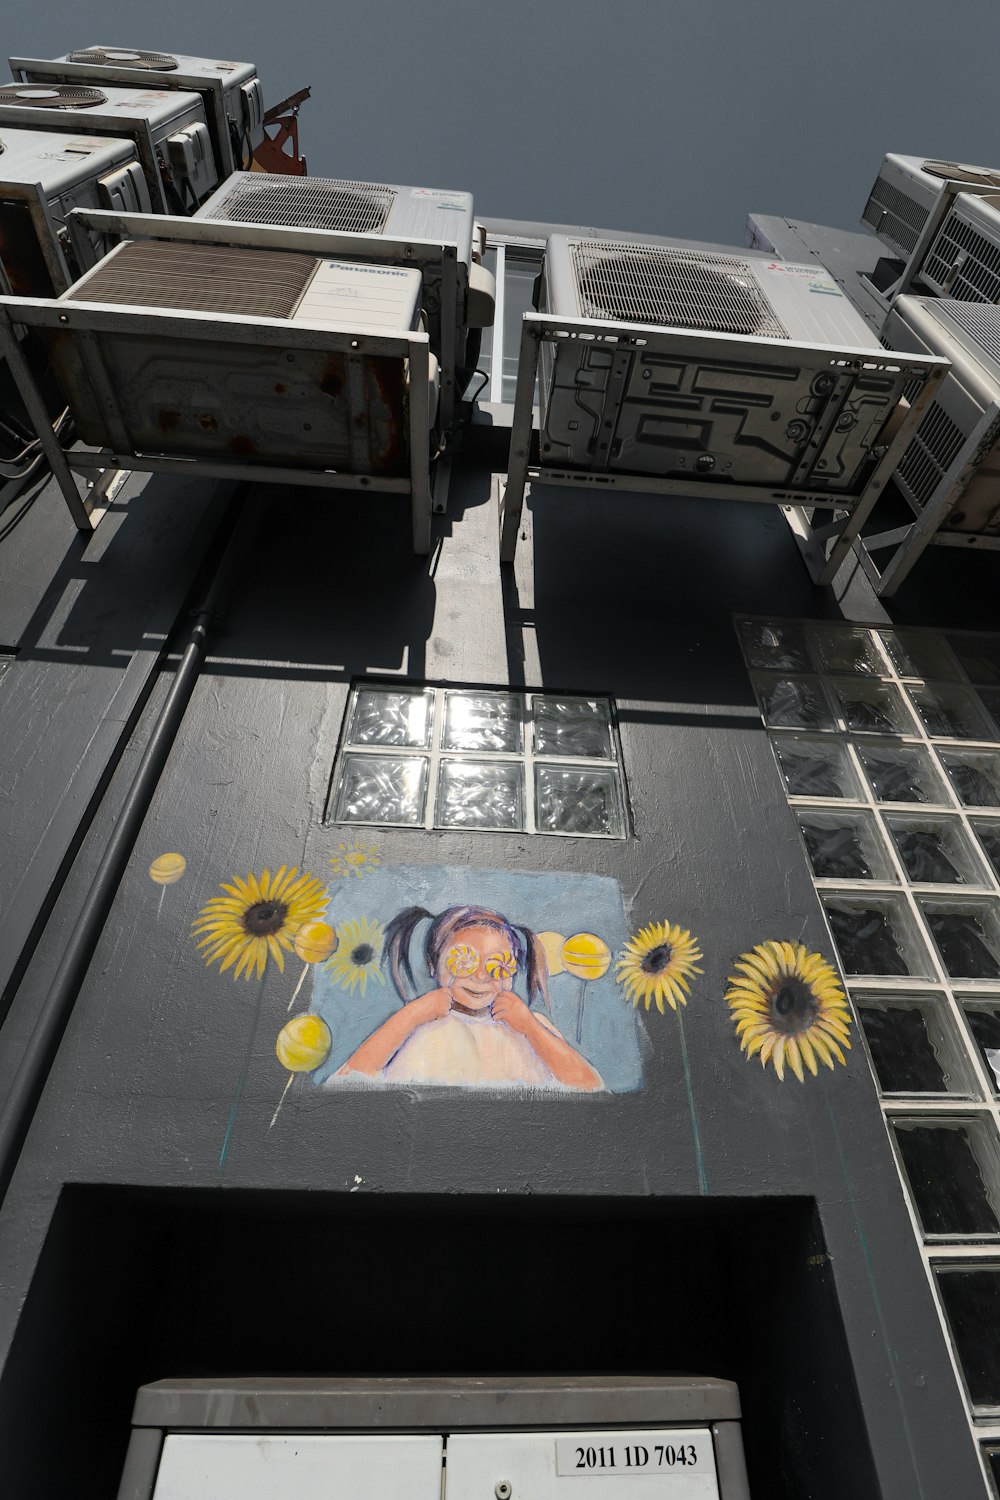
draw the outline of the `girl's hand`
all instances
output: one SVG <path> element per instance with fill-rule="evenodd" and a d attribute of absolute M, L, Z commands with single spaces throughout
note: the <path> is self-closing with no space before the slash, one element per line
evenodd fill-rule
<path fill-rule="evenodd" d="M 445 988 L 438 988 L 408 1003 L 404 1008 L 403 1014 L 412 1021 L 412 1030 L 422 1024 L 444 1017 L 451 1008 L 452 998 L 450 991 Z"/>
<path fill-rule="evenodd" d="M 525 1034 L 536 1024 L 529 1008 L 517 994 L 511 991 L 504 991 L 498 995 L 492 1003 L 491 1012 L 494 1019 L 501 1021 L 517 1033 Z"/>

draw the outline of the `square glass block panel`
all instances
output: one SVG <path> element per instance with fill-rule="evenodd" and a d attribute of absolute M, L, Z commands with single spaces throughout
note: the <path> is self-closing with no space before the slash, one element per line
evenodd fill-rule
<path fill-rule="evenodd" d="M 998 1201 L 995 1129 L 992 1120 L 969 1117 L 964 1119 L 914 1120 L 893 1119 L 892 1126 L 909 1189 L 925 1236 L 995 1236 L 1000 1234 L 1000 1222 L 996 1207 Z"/>
<path fill-rule="evenodd" d="M 534 733 L 534 752 L 538 755 L 612 760 L 615 755 L 610 719 L 610 708 L 605 700 L 534 695 L 532 706 Z"/>
<path fill-rule="evenodd" d="M 521 701 L 517 695 L 493 692 L 448 691 L 446 695 L 445 720 L 441 743 L 443 749 L 484 752 L 518 753 L 522 747 Z"/>
<path fill-rule="evenodd" d="M 967 1096 L 975 1092 L 960 1043 L 953 1033 L 953 1024 L 941 999 L 914 996 L 886 997 L 855 995 L 855 1004 L 881 1091 L 885 1094 L 955 1094 Z"/>
<path fill-rule="evenodd" d="M 971 822 L 981 845 L 987 856 L 995 876 L 1000 879 L 1000 820 L 986 820 L 978 819 Z"/>
<path fill-rule="evenodd" d="M 958 634 L 949 637 L 949 641 L 971 681 L 978 684 L 991 685 L 1000 685 L 1000 635 L 964 636 Z"/>
<path fill-rule="evenodd" d="M 335 800 L 334 821 L 387 825 L 413 826 L 423 823 L 428 764 L 425 757 L 413 755 L 393 757 L 370 754 L 364 755 L 346 754 L 342 761 L 339 785 Z"/>
<path fill-rule="evenodd" d="M 961 677 L 956 661 L 943 638 L 937 633 L 904 630 L 879 630 L 879 635 L 893 665 L 900 676 L 951 681 Z"/>
<path fill-rule="evenodd" d="M 737 622 L 737 627 L 747 662 L 750 668 L 789 672 L 811 671 L 813 667 L 802 626 L 789 622 L 774 622 L 744 619 Z"/>
<path fill-rule="evenodd" d="M 923 899 L 920 904 L 947 973 L 951 979 L 1000 980 L 1000 903 L 987 898 L 961 902 L 942 899 L 938 900 Z"/>
<path fill-rule="evenodd" d="M 843 742 L 832 738 L 813 738 L 792 734 L 774 734 L 772 742 L 788 795 L 814 798 L 861 799 L 861 790 L 853 763 Z"/>
<path fill-rule="evenodd" d="M 993 727 L 992 739 L 1000 739 L 1000 688 L 984 688 L 978 689 L 978 696 L 981 702 L 986 709 L 992 721 Z M 2 664 L 0 664 L 0 674 L 2 674 Z"/>
<path fill-rule="evenodd" d="M 965 1018 L 983 1062 L 994 1095 L 1000 1094 L 1000 998 L 994 1001 L 966 999 L 961 1002 Z"/>
<path fill-rule="evenodd" d="M 1000 752 L 989 750 L 978 751 L 968 750 L 942 750 L 938 752 L 963 807 L 1000 807 Z"/>
<path fill-rule="evenodd" d="M 14 658 L 9 655 L 0 655 L 0 679 L 2 679 L 12 664 Z"/>
<path fill-rule="evenodd" d="M 877 801 L 883 803 L 950 804 L 949 794 L 928 752 L 923 747 L 858 741 L 855 746 Z"/>
<path fill-rule="evenodd" d="M 383 687 L 357 688 L 349 735 L 350 744 L 401 747 L 426 747 L 429 743 L 433 697 L 429 691 L 421 689 L 402 689 Z"/>
<path fill-rule="evenodd" d="M 624 838 L 623 814 L 616 772 L 612 769 L 561 766 L 538 764 L 535 769 L 536 826 L 539 832 L 558 834 L 615 838 Z"/>
<path fill-rule="evenodd" d="M 834 625 L 811 625 L 808 630 L 813 651 L 818 657 L 821 667 L 825 672 L 876 675 L 886 675 L 885 664 L 868 630 Z"/>
<path fill-rule="evenodd" d="M 1000 1408 L 1000 1265 L 953 1267 L 935 1266 L 939 1292 L 971 1403 L 976 1408 Z"/>
<path fill-rule="evenodd" d="M 936 683 L 909 687 L 907 691 L 928 734 L 932 737 L 975 740 L 991 740 L 995 734 L 995 728 L 972 690 L 952 685 Z"/>
<path fill-rule="evenodd" d="M 850 679 L 838 677 L 831 681 L 848 729 L 853 733 L 868 733 L 885 735 L 914 733 L 914 726 L 899 690 L 895 686 L 861 678 Z"/>
<path fill-rule="evenodd" d="M 929 815 L 887 814 L 885 820 L 895 844 L 909 881 L 915 884 L 989 884 L 986 870 L 973 847 L 960 818 Z"/>
<path fill-rule="evenodd" d="M 763 718 L 768 727 L 805 730 L 834 728 L 834 720 L 819 679 L 806 677 L 758 676 L 753 679 Z"/>
<path fill-rule="evenodd" d="M 1000 1500 L 1000 1448 L 984 1448 L 984 1457 L 987 1470 L 991 1481 L 993 1493 Z"/>
<path fill-rule="evenodd" d="M 520 764 L 507 762 L 466 761 L 446 758 L 441 761 L 435 807 L 435 826 L 498 830 L 523 828 L 523 769 Z"/>
<path fill-rule="evenodd" d="M 824 904 L 833 937 L 845 973 L 849 975 L 930 977 L 930 964 L 909 909 L 902 897 L 866 895 L 824 898 Z"/>
<path fill-rule="evenodd" d="M 796 815 L 814 876 L 818 879 L 845 880 L 884 880 L 896 882 L 897 878 L 872 814 L 866 812 L 846 810 L 842 812 L 815 812 L 798 811 Z"/>

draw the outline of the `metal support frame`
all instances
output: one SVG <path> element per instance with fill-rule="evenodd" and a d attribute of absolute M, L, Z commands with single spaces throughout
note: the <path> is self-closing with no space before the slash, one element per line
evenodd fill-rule
<path fill-rule="evenodd" d="M 738 337 L 659 327 L 608 323 L 528 313 L 523 318 L 507 480 L 499 505 L 500 562 L 513 563 L 526 486 L 529 481 L 635 492 L 781 504 L 800 544 L 807 567 L 818 585 L 830 583 L 839 569 L 895 467 L 941 380 L 951 367 L 944 358 L 871 350 L 846 350 L 786 342 L 770 344 Z M 899 372 L 900 387 L 915 376 L 925 376 L 920 393 L 879 457 L 862 493 L 854 496 L 831 490 L 804 491 L 765 484 L 724 484 L 603 470 L 585 471 L 531 464 L 530 453 L 535 383 L 542 339 L 556 342 L 578 338 L 676 355 L 686 346 L 697 355 L 732 359 L 735 351 L 751 343 L 759 357 L 792 358 L 809 354 L 825 362 L 850 355 L 861 366 L 884 365 Z M 832 525 L 814 532 L 812 510 L 829 509 Z M 809 537 L 808 545 L 802 545 L 802 531 Z"/>
<path fill-rule="evenodd" d="M 0 352 L 6 358 L 77 528 L 89 532 L 96 526 L 104 510 L 80 494 L 73 471 L 114 470 L 182 473 L 193 476 L 410 494 L 414 552 L 424 556 L 430 549 L 432 498 L 430 477 L 429 344 L 423 331 L 390 335 L 379 329 L 342 331 L 283 320 L 127 308 L 83 302 L 0 297 Z M 101 350 L 99 334 L 123 334 L 343 353 L 349 362 L 365 355 L 385 355 L 409 362 L 409 478 L 387 477 L 330 470 L 209 460 L 134 452 Z M 86 369 L 115 441 L 114 448 L 63 448 L 53 431 L 45 405 L 18 341 L 17 329 L 57 330 L 75 336 Z"/>

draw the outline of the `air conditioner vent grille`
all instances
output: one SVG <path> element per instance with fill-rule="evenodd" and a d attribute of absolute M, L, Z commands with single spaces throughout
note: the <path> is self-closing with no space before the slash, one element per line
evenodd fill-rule
<path fill-rule="evenodd" d="M 68 60 L 74 63 L 89 63 L 97 65 L 109 65 L 149 71 L 169 71 L 178 68 L 177 59 L 170 55 L 144 50 L 95 47 L 73 52 L 68 55 Z"/>
<path fill-rule="evenodd" d="M 880 175 L 876 182 L 862 215 L 862 221 L 891 242 L 903 248 L 909 253 L 914 249 L 927 217 L 927 208 L 911 199 L 893 184 Z"/>
<path fill-rule="evenodd" d="M 931 175 L 945 179 L 959 181 L 972 185 L 1000 187 L 1000 171 L 966 164 L 933 160 L 923 161 L 922 169 Z"/>
<path fill-rule="evenodd" d="M 950 299 L 939 303 L 934 307 L 937 313 L 967 333 L 981 349 L 1000 364 L 1000 307 L 963 301 L 954 306 Z"/>
<path fill-rule="evenodd" d="M 948 216 L 924 263 L 923 271 L 927 278 L 945 289 L 950 298 L 978 302 L 992 303 L 1000 299 L 1000 248 L 953 212 Z M 954 266 L 961 261 L 951 280 Z"/>
<path fill-rule="evenodd" d="M 736 257 L 677 249 L 597 241 L 573 245 L 573 265 L 582 316 L 625 322 L 691 328 L 709 331 L 780 338 L 788 336 L 746 262 Z"/>
<path fill-rule="evenodd" d="M 23 84 L 7 83 L 0 86 L 0 105 L 31 108 L 66 109 L 85 109 L 105 103 L 108 97 L 99 89 L 87 86 L 58 84 L 28 83 Z"/>
<path fill-rule="evenodd" d="M 250 177 L 236 181 L 220 204 L 213 207 L 211 216 L 235 222 L 257 222 L 323 229 L 348 233 L 380 233 L 384 229 L 396 195 L 391 188 L 378 185 L 314 178 L 300 178 L 269 175 L 263 182 Z"/>
<path fill-rule="evenodd" d="M 181 243 L 127 243 L 92 274 L 77 293 L 82 301 L 260 317 L 289 318 L 318 263 L 314 256 L 231 247 L 200 247 Z"/>
<path fill-rule="evenodd" d="M 964 441 L 964 433 L 936 401 L 921 421 L 913 438 L 900 461 L 897 472 L 920 508 L 924 507 L 957 455 Z"/>

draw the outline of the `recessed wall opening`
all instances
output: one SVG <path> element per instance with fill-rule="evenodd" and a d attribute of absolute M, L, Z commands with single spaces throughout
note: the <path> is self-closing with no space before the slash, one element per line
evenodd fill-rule
<path fill-rule="evenodd" d="M 135 1392 L 145 1382 L 171 1377 L 312 1375 L 698 1374 L 739 1383 L 751 1494 L 784 1500 L 808 1494 L 815 1500 L 876 1500 L 879 1494 L 815 1204 L 812 1199 L 631 1201 L 619 1199 L 448 1198 L 74 1187 L 63 1191 L 22 1316 L 1 1399 L 0 1470 L 18 1496 L 104 1500 L 116 1493 Z M 45 1412 L 45 1442 L 38 1442 L 38 1412 Z"/>

